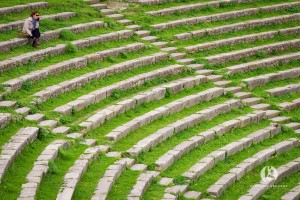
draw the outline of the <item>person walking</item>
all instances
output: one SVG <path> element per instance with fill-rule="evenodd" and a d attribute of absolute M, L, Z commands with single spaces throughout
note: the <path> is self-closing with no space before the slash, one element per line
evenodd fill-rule
<path fill-rule="evenodd" d="M 37 11 L 33 11 L 28 19 L 26 19 L 23 27 L 22 32 L 25 34 L 27 34 L 27 36 L 30 40 L 30 44 L 32 44 L 32 46 L 36 48 L 40 43 L 40 34 L 41 36 L 39 29 L 39 25 L 40 19 L 39 12 Z"/>

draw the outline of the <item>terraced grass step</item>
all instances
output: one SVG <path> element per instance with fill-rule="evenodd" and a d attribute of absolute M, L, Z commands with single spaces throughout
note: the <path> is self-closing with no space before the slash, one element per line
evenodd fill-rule
<path fill-rule="evenodd" d="M 30 63 L 28 62 L 34 63 L 38 61 L 42 60 L 47 56 L 54 56 L 62 54 L 66 52 L 67 45 L 65 44 L 60 44 L 53 47 L 49 47 L 45 49 L 40 50 L 28 53 L 18 56 L 2 61 L 0 61 L 0 72 L 6 71 L 13 68 L 17 66 L 21 66 Z M 118 31 L 110 33 L 83 39 L 73 41 L 70 43 L 80 49 L 88 47 L 97 44 L 109 41 L 111 41 L 131 38 L 133 34 L 133 31 L 127 30 L 121 30 L 123 31 Z"/>
<path fill-rule="evenodd" d="M 58 155 L 60 147 L 61 148 L 67 148 L 69 147 L 69 143 L 67 141 L 63 140 L 56 140 L 46 147 L 46 148 L 40 155 L 37 159 L 35 163 L 33 168 L 26 177 L 27 183 L 23 184 L 22 186 L 22 190 L 20 196 L 20 198 L 33 198 L 33 200 L 36 196 L 36 192 L 44 176 L 48 173 L 49 169 L 48 163 L 49 161 L 53 161 Z"/>
<path fill-rule="evenodd" d="M 300 84 L 289 84 L 291 85 L 282 86 L 284 87 L 279 87 L 268 90 L 266 90 L 267 93 L 272 96 L 282 96 L 288 93 L 296 93 L 300 92 Z"/>
<path fill-rule="evenodd" d="M 0 169 L 0 182 L 8 168 L 11 164 L 22 151 L 24 148 L 36 139 L 38 135 L 39 129 L 35 127 L 27 127 L 21 129 L 13 136 L 11 138 L 7 143 L 3 145 L 0 157 L 1 158 Z"/>
<path fill-rule="evenodd" d="M 33 10 L 35 9 L 48 7 L 49 3 L 47 2 L 32 2 L 34 3 L 30 3 L 19 5 L 8 7 L 4 7 L 0 8 L 0 15 L 10 14 L 13 13 L 20 12 L 24 10 Z"/>
<path fill-rule="evenodd" d="M 115 141 L 117 141 L 126 136 L 131 132 L 156 120 L 163 116 L 167 116 L 179 112 L 185 108 L 187 108 L 197 104 L 204 101 L 209 101 L 222 95 L 223 95 L 224 91 L 222 88 L 212 88 L 205 91 L 182 98 L 160 107 L 156 109 L 138 117 L 118 127 L 113 130 L 108 134 L 105 137 Z M 204 78 L 201 82 L 205 82 L 205 76 Z"/>
<path fill-rule="evenodd" d="M 225 1 L 214 1 L 210 2 L 198 3 L 191 4 L 180 6 L 171 7 L 159 10 L 149 11 L 145 13 L 152 16 L 157 16 L 170 15 L 176 13 L 180 13 L 187 12 L 193 10 L 199 10 L 205 7 L 211 7 L 218 8 L 225 3 L 244 3 L 248 1 L 234 0 L 227 0 Z"/>
<path fill-rule="evenodd" d="M 276 135 L 281 131 L 280 127 L 276 125 L 277 126 L 270 126 L 266 128 L 253 133 L 237 141 L 235 141 L 217 150 L 212 152 L 207 156 L 201 159 L 193 166 L 187 171 L 183 174 L 183 176 L 189 179 L 194 180 L 196 179 L 213 167 L 215 166 L 215 164 L 221 160 L 224 160 L 225 158 L 235 154 L 238 152 L 243 150 L 249 147 L 253 144 L 255 144 L 267 139 Z"/>
<path fill-rule="evenodd" d="M 171 94 L 175 94 L 187 88 L 191 88 L 197 85 L 201 84 L 205 82 L 205 77 L 201 76 L 197 76 L 195 77 L 191 77 L 180 79 L 170 83 L 154 88 L 150 91 L 142 92 L 134 96 L 129 99 L 126 99 L 115 104 L 116 105 L 109 106 L 99 111 L 95 114 L 90 117 L 84 122 L 82 122 L 79 126 L 86 128 L 88 130 L 93 129 L 103 124 L 112 118 L 117 116 L 144 103 L 147 103 L 155 100 L 159 100 L 166 97 L 167 89 Z"/>
<path fill-rule="evenodd" d="M 116 180 L 117 179 L 118 179 L 121 174 L 126 168 L 127 167 L 131 167 L 134 163 L 135 162 L 134 159 L 127 158 L 123 158 L 115 162 L 107 168 L 107 169 L 103 176 L 99 181 L 95 192 L 92 198 L 92 200 L 101 199 L 106 199 L 110 191 Z"/>
<path fill-rule="evenodd" d="M 262 86 L 270 82 L 278 81 L 280 80 L 291 79 L 296 78 L 300 76 L 300 68 L 292 68 L 294 69 L 285 70 L 272 73 L 254 77 L 243 79 L 243 82 L 246 84 L 247 88 L 251 90 L 255 88 L 256 87 Z"/>
<path fill-rule="evenodd" d="M 57 108 L 55 108 L 55 111 L 64 110 L 68 113 L 73 109 L 77 110 L 78 111 L 83 109 L 92 104 L 99 102 L 104 99 L 112 95 L 113 91 L 118 90 L 126 90 L 142 85 L 146 81 L 155 79 L 157 76 L 164 77 L 171 75 L 178 74 L 184 71 L 184 67 L 180 65 L 172 65 L 167 67 L 150 72 L 138 75 L 130 78 L 123 81 L 120 81 L 118 84 L 107 86 L 95 91 L 78 98 L 77 99 Z"/>
<path fill-rule="evenodd" d="M 71 18 L 77 15 L 76 14 L 75 12 L 64 12 L 60 13 L 54 14 L 42 16 L 41 19 L 50 19 L 57 20 L 61 19 L 62 20 Z M 25 20 L 20 20 L 18 21 L 13 22 L 6 24 L 0 24 L 0 31 L 9 31 L 13 29 L 22 28 L 22 27 L 24 24 Z"/>
<path fill-rule="evenodd" d="M 223 53 L 206 57 L 204 58 L 211 64 L 224 63 L 230 61 L 234 61 L 249 57 L 254 55 L 258 53 L 258 52 L 262 52 L 269 53 L 275 50 L 279 50 L 282 51 L 293 48 L 298 48 L 300 44 L 300 40 L 299 39 L 296 39 L 292 40 L 281 42 L 274 43 L 245 49 L 230 52 L 226 53 Z"/>
<path fill-rule="evenodd" d="M 128 45 L 110 49 L 108 49 L 94 53 L 83 56 L 79 58 L 76 58 L 64 61 L 47 67 L 40 70 L 34 71 L 14 79 L 12 79 L 3 83 L 4 86 L 6 90 L 7 91 L 11 92 L 12 91 L 19 90 L 22 86 L 25 81 L 30 81 L 30 83 L 32 83 L 47 77 L 51 75 L 55 75 L 64 72 L 68 70 L 81 68 L 86 67 L 89 63 L 93 62 L 102 61 L 106 58 L 110 56 L 117 56 L 123 52 L 128 52 L 137 51 L 142 49 L 146 46 L 142 43 L 134 43 Z"/>
<path fill-rule="evenodd" d="M 146 172 L 141 174 L 138 178 L 136 183 L 133 187 L 133 188 L 130 192 L 130 194 L 126 197 L 129 199 L 140 199 L 144 193 L 151 183 L 153 179 L 159 175 L 159 172 L 153 171 L 146 171 Z"/>
<path fill-rule="evenodd" d="M 107 152 L 108 148 L 107 146 L 103 146 L 99 145 L 101 146 L 90 147 L 86 149 L 82 155 L 80 155 L 79 159 L 76 160 L 73 166 L 69 169 L 67 173 L 64 177 L 64 182 L 62 186 L 61 187 L 56 199 L 59 200 L 71 200 L 75 189 L 83 174 L 87 169 L 90 163 L 94 161 L 98 157 L 101 152 Z"/>
<path fill-rule="evenodd" d="M 285 35 L 288 34 L 298 34 L 300 31 L 300 27 L 295 27 L 291 28 L 281 29 L 274 31 L 263 32 L 255 34 L 251 34 L 243 36 L 236 37 L 223 39 L 221 40 L 216 40 L 212 42 L 203 43 L 185 47 L 184 49 L 189 53 L 194 53 L 213 49 L 218 48 L 222 46 L 231 46 L 236 45 L 242 43 L 250 43 L 254 41 L 264 39 L 273 38 L 279 34 Z"/>
<path fill-rule="evenodd" d="M 300 107 L 300 98 L 296 99 L 291 102 L 284 102 L 279 104 L 278 106 L 283 110 L 293 110 Z"/>
<path fill-rule="evenodd" d="M 4 128 L 10 121 L 12 117 L 13 116 L 9 113 L 0 113 L 0 128 Z"/>
<path fill-rule="evenodd" d="M 281 200 L 288 200 L 300 198 L 300 182 L 298 185 L 293 188 L 287 193 L 281 197 Z"/>
<path fill-rule="evenodd" d="M 235 129 L 247 126 L 247 125 L 261 121 L 265 116 L 265 112 L 258 111 L 260 112 L 255 112 L 247 115 L 238 117 L 235 119 L 227 121 L 214 127 L 210 129 L 200 133 L 179 144 L 171 150 L 170 150 L 155 161 L 156 169 L 159 170 L 165 170 L 184 155 L 193 149 L 201 145 L 203 145 L 211 140 L 215 139 Z"/>
<path fill-rule="evenodd" d="M 202 22 L 209 22 L 216 21 L 220 19 L 224 20 L 248 15 L 253 15 L 258 13 L 259 12 L 268 12 L 272 11 L 281 10 L 292 7 L 299 7 L 300 3 L 299 2 L 295 2 L 293 3 L 279 4 L 270 6 L 266 6 L 257 8 L 253 8 L 235 11 L 232 11 L 219 14 L 215 14 L 206 16 L 202 16 L 198 17 L 188 18 L 172 21 L 167 22 L 153 25 L 151 25 L 151 27 L 157 30 L 162 30 L 176 27 L 182 25 L 187 25 L 198 24 Z"/>
<path fill-rule="evenodd" d="M 278 172 L 278 177 L 268 179 L 267 181 L 261 180 L 260 183 L 254 185 L 248 190 L 247 194 L 244 195 L 239 198 L 239 199 L 243 199 L 250 198 L 256 199 L 258 198 L 270 188 L 270 186 L 278 183 L 285 178 L 299 171 L 300 162 L 300 158 L 298 158 L 294 160 L 283 165 L 276 169 Z"/>
<path fill-rule="evenodd" d="M 40 40 L 43 41 L 47 41 L 61 37 L 61 31 L 64 30 L 68 30 L 74 32 L 72 33 L 77 33 L 81 32 L 86 31 L 93 28 L 99 28 L 104 26 L 104 22 L 100 21 L 93 21 L 95 22 L 90 22 L 82 24 L 75 25 L 54 30 L 49 31 L 45 31 L 47 32 L 41 34 Z M 28 44 L 28 39 L 26 38 L 16 38 L 6 41 L 0 42 L 0 52 L 5 52 L 17 47 L 22 46 Z"/>
<path fill-rule="evenodd" d="M 298 60 L 300 57 L 300 53 L 299 52 L 293 53 L 277 56 L 272 57 L 255 61 L 244 63 L 233 66 L 227 67 L 227 70 L 229 71 L 225 72 L 229 75 L 231 75 L 244 72 L 253 71 L 260 68 L 264 68 L 268 67 L 277 66 L 281 63 L 286 64 L 291 61 L 296 60 Z"/>
<path fill-rule="evenodd" d="M 223 175 L 219 180 L 209 187 L 207 191 L 214 196 L 219 197 L 230 185 L 234 184 L 234 182 L 241 179 L 245 174 L 250 172 L 251 170 L 257 166 L 262 164 L 273 157 L 281 154 L 288 151 L 293 148 L 299 146 L 298 141 L 295 139 L 291 139 L 276 144 L 257 153 L 251 157 L 243 161 L 230 170 L 227 174 Z"/>
<path fill-rule="evenodd" d="M 228 33 L 232 31 L 239 31 L 252 28 L 271 25 L 276 24 L 282 24 L 287 22 L 298 21 L 300 18 L 299 19 L 300 14 L 298 13 L 294 13 L 296 14 L 278 16 L 261 19 L 251 20 L 243 22 L 232 24 L 210 28 L 193 31 L 174 35 L 174 37 L 178 40 L 186 40 L 194 38 L 203 37 L 209 35 L 215 35 Z"/>
<path fill-rule="evenodd" d="M 158 144 L 173 136 L 174 134 L 186 129 L 194 126 L 204 121 L 210 120 L 219 115 L 222 114 L 226 113 L 233 109 L 241 107 L 242 105 L 240 101 L 232 99 L 222 104 L 219 104 L 215 106 L 210 107 L 204 110 L 200 111 L 195 114 L 193 114 L 175 122 L 165 127 L 160 129 L 154 133 L 145 138 L 141 140 L 126 152 L 130 154 L 131 155 L 135 156 L 139 155 L 142 151 L 149 151 L 149 149 L 154 147 Z"/>

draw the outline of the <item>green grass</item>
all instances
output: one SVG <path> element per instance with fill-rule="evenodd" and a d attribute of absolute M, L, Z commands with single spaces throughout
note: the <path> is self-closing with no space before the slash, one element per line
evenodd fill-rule
<path fill-rule="evenodd" d="M 148 165 L 153 165 L 156 160 L 165 153 L 173 148 L 177 145 L 193 136 L 197 135 L 202 132 L 220 124 L 226 121 L 234 119 L 239 116 L 241 116 L 251 112 L 251 108 L 246 107 L 242 109 L 235 109 L 229 112 L 230 113 L 223 114 L 215 118 L 210 121 L 205 121 L 192 128 L 187 129 L 176 134 L 172 137 L 166 141 L 147 152 L 139 156 L 138 155 L 137 161 Z"/>
<path fill-rule="evenodd" d="M 187 18 L 202 16 L 220 13 L 251 8 L 261 7 L 271 5 L 283 3 L 281 0 L 269 0 L 265 1 L 261 0 L 256 0 L 258 1 L 243 3 L 238 3 L 240 4 L 235 3 L 227 5 L 224 5 L 222 8 L 205 7 L 199 10 L 191 10 L 187 12 L 182 13 L 178 13 L 178 12 L 172 15 L 158 16 L 152 16 L 144 14 L 139 13 L 140 18 L 136 18 L 136 13 L 125 12 L 127 13 L 126 17 L 130 19 L 135 19 L 135 21 L 143 26 L 147 26 L 150 24 L 156 24 L 171 21 L 180 19 Z M 294 2 L 290 0 L 289 0 L 284 3 L 290 2 Z"/>
<path fill-rule="evenodd" d="M 140 128 L 138 130 L 134 131 L 117 143 L 116 143 L 112 146 L 112 150 L 115 151 L 124 151 L 129 149 L 130 148 L 139 141 L 144 138 L 158 130 L 178 120 L 195 113 L 208 107 L 218 104 L 223 103 L 227 100 L 229 99 L 225 98 L 227 97 L 221 96 L 209 102 L 202 102 L 194 106 L 185 109 L 180 112 L 174 114 L 170 116 L 159 118 L 161 119 L 157 120 L 150 124 Z"/>
<path fill-rule="evenodd" d="M 224 192 L 222 196 L 217 199 L 219 199 L 226 200 L 233 199 L 242 195 L 246 194 L 247 190 L 248 190 L 252 187 L 251 186 L 259 182 L 261 178 L 260 177 L 260 172 L 264 166 L 272 166 L 276 168 L 277 168 L 299 157 L 298 153 L 300 148 L 298 147 L 280 155 L 274 158 L 255 168 L 249 173 L 242 178 Z M 281 188 L 277 188 L 279 191 L 280 194 Z M 295 179 L 298 175 L 298 172 L 295 177 Z M 292 182 L 287 185 L 292 184 L 294 184 Z M 285 192 L 286 188 L 283 188 L 285 190 L 282 192 Z M 287 182 L 283 182 L 284 184 Z M 277 198 L 274 199 L 278 199 L 278 196 Z M 281 182 L 278 183 L 281 184 Z"/>
<path fill-rule="evenodd" d="M 212 83 L 208 83 L 204 84 L 201 84 L 192 88 L 188 88 L 178 93 L 167 96 L 163 99 L 157 100 L 151 101 L 153 102 L 144 103 L 120 115 L 116 118 L 111 119 L 103 125 L 101 127 L 107 125 L 111 127 L 113 123 L 114 127 L 115 126 L 117 122 L 118 124 L 123 122 L 120 121 L 126 122 L 128 120 L 132 119 L 136 116 L 140 115 L 144 113 L 152 110 L 158 107 L 166 104 L 170 102 L 188 95 L 195 94 L 193 93 L 199 92 L 205 89 L 207 89 L 213 86 Z M 76 112 L 72 115 L 62 116 L 61 120 L 65 120 L 69 122 L 67 123 L 77 124 L 83 121 L 84 121 L 90 116 L 94 114 L 98 111 L 102 109 L 110 104 L 116 100 L 116 99 L 115 98 L 111 97 L 111 99 L 101 101 L 101 102 L 88 107 L 88 108 L 81 111 Z M 132 91 L 126 98 L 123 98 L 117 99 L 119 101 L 132 97 L 131 96 Z M 112 128 L 105 127 L 104 130 L 106 132 Z M 134 95 L 136 95 L 135 92 Z"/>
<path fill-rule="evenodd" d="M 126 122 L 131 120 L 138 116 L 139 116 L 154 109 L 186 96 L 191 95 L 212 87 L 212 84 L 207 83 L 209 84 L 203 84 L 191 89 L 186 89 L 180 93 L 174 94 L 170 96 L 160 100 L 156 100 L 152 102 L 142 104 L 133 109 L 126 112 L 110 120 L 98 128 L 89 132 L 87 136 L 89 138 L 93 138 L 97 137 L 101 142 L 105 142 L 107 140 L 102 140 L 104 135 L 109 133 L 110 131 Z M 104 102 L 103 106 L 109 104 Z M 75 117 L 76 119 L 76 115 L 75 113 Z"/>
<path fill-rule="evenodd" d="M 159 31 L 145 25 L 145 28 L 151 30 L 152 34 L 157 35 L 160 39 L 164 40 L 169 41 L 173 40 L 173 36 L 177 34 L 198 30 L 210 28 L 238 23 L 247 21 L 252 20 L 263 19 L 271 17 L 276 17 L 276 16 L 293 14 L 299 12 L 299 11 L 296 7 L 294 11 L 294 9 L 283 10 L 279 10 L 275 12 L 260 12 L 256 14 L 252 15 L 245 16 L 228 19 L 226 21 L 222 20 L 204 23 L 205 22 L 201 23 L 187 26 L 181 25 L 175 28 L 172 28 Z"/>
<path fill-rule="evenodd" d="M 16 99 L 16 98 L 22 101 L 22 99 L 27 100 L 31 99 L 29 96 L 50 86 L 56 85 L 62 82 L 73 79 L 75 78 L 97 70 L 106 68 L 107 70 L 110 66 L 124 62 L 128 60 L 136 59 L 140 57 L 150 55 L 157 52 L 157 49 L 149 49 L 141 50 L 138 52 L 133 52 L 129 54 L 125 53 L 116 57 L 109 57 L 103 61 L 95 62 L 91 63 L 84 67 L 79 69 L 73 69 L 54 75 L 50 75 L 49 77 L 45 78 L 33 83 L 29 82 L 28 87 L 23 87 L 19 90 L 11 93 L 4 98 L 10 99 L 8 98 Z M 126 72 L 121 73 L 128 73 L 132 76 L 142 70 L 143 66 L 135 69 L 130 73 L 130 69 Z M 163 64 L 168 64 L 173 62 L 166 62 Z M 129 77 L 125 75 L 124 78 Z M 110 80 L 112 76 L 116 74 L 110 76 Z M 96 82 L 97 80 L 93 81 Z"/>
<path fill-rule="evenodd" d="M 50 169 L 48 173 L 43 179 L 39 188 L 37 191 L 36 198 L 39 199 L 55 199 L 61 186 L 62 186 L 63 182 L 64 175 L 68 172 L 69 168 L 73 166 L 74 163 L 87 147 L 88 146 L 82 145 L 77 144 L 79 143 L 74 143 L 69 149 L 65 150 L 63 150 L 63 154 L 60 154 L 56 160 L 55 158 L 54 162 L 51 162 Z"/>
<path fill-rule="evenodd" d="M 295 136 L 293 132 L 288 130 L 283 130 L 281 133 L 273 138 L 260 142 L 262 143 L 255 144 L 248 148 L 236 154 L 226 158 L 225 160 L 219 162 L 210 170 L 197 179 L 196 181 L 191 184 L 190 183 L 189 189 L 192 190 L 200 191 L 207 197 L 210 195 L 206 193 L 206 190 L 218 180 L 231 169 L 244 160 L 250 157 L 256 153 L 273 145 L 279 142 Z"/>
<path fill-rule="evenodd" d="M 127 199 L 127 196 L 130 192 L 136 182 L 138 177 L 141 172 L 138 171 L 126 170 L 121 175 L 117 180 L 108 196 L 108 199 L 120 200 Z"/>
<path fill-rule="evenodd" d="M 89 165 L 89 167 L 82 177 L 76 188 L 74 193 L 72 199 L 77 200 L 87 199 L 91 199 L 97 187 L 97 185 L 99 181 L 105 172 L 108 166 L 112 164 L 115 162 L 115 158 L 105 157 L 107 156 L 101 155 L 96 160 Z"/>
<path fill-rule="evenodd" d="M 216 138 L 218 139 L 213 140 L 206 144 L 198 147 L 193 150 L 184 156 L 169 168 L 161 174 L 164 176 L 169 177 L 180 178 L 182 174 L 186 171 L 192 166 L 199 160 L 207 155 L 213 151 L 214 151 L 230 143 L 246 136 L 251 133 L 264 128 L 268 126 L 270 122 L 266 121 L 265 121 L 260 122 L 255 124 L 251 124 L 247 126 L 242 128 L 236 129 L 228 133 L 221 137 Z"/>
<path fill-rule="evenodd" d="M 11 165 L 8 170 L 5 174 L 2 180 L 0 187 L 0 191 L 1 195 L 0 199 L 16 199 L 18 198 L 21 191 L 21 188 L 22 184 L 27 183 L 26 178 L 27 174 L 32 170 L 33 164 L 40 154 L 46 147 L 49 144 L 55 139 L 63 138 L 60 136 L 48 135 L 39 139 L 27 146 Z"/>

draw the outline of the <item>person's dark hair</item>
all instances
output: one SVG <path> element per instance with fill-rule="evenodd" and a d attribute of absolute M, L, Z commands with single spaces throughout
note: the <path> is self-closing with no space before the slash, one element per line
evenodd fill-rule
<path fill-rule="evenodd" d="M 32 17 L 36 14 L 40 12 L 37 11 L 33 11 L 30 16 Z"/>

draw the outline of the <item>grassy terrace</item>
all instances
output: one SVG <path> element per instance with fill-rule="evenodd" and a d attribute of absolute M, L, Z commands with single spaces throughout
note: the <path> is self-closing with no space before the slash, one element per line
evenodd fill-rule
<path fill-rule="evenodd" d="M 248 21 L 250 20 L 261 19 L 272 17 L 297 13 L 299 12 L 299 8 L 292 8 L 294 9 L 279 10 L 275 12 L 263 12 L 252 15 L 233 18 L 228 19 L 224 21 L 225 20 L 221 20 L 207 23 L 200 23 L 195 25 L 183 26 L 182 25 L 178 27 L 174 28 L 167 29 L 160 31 L 154 30 L 150 28 L 152 33 L 155 35 L 157 35 L 160 39 L 168 41 L 172 41 L 174 37 L 174 35 L 186 32 L 210 28 L 232 24 Z"/>
<path fill-rule="evenodd" d="M 270 5 L 279 4 L 283 2 L 279 0 L 266 0 L 268 1 L 257 0 L 257 1 L 246 3 L 232 3 L 224 4 L 223 7 L 219 8 L 215 8 L 208 6 L 203 8 L 199 10 L 192 10 L 188 12 L 180 13 L 176 13 L 172 15 L 160 16 L 150 16 L 146 14 L 142 15 L 142 13 L 139 13 L 143 16 L 136 18 L 136 14 L 131 15 L 127 14 L 128 19 L 129 18 L 136 19 L 136 22 L 146 27 L 148 23 L 152 24 L 156 24 L 179 19 L 188 18 L 213 14 L 221 13 L 225 12 L 234 11 L 251 8 L 261 7 Z M 294 2 L 296 1 L 290 0 L 288 0 L 284 3 L 290 2 Z"/>
<path fill-rule="evenodd" d="M 76 34 L 69 31 L 63 31 L 58 39 L 43 41 L 38 50 L 28 46 L 20 46 L 0 55 L 0 61 L 8 60 L 14 57 L 62 44 L 69 46 L 68 51 L 58 56 L 46 57 L 40 61 L 13 68 L 0 74 L 0 95 L 4 90 L 2 83 L 48 67 L 58 63 L 90 54 L 139 42 L 145 43 L 145 48 L 137 51 L 122 53 L 117 56 L 106 57 L 103 61 L 93 62 L 82 68 L 68 70 L 33 82 L 25 81 L 20 90 L 4 94 L 2 100 L 16 101 L 17 105 L 12 108 L 0 107 L 0 113 L 13 113 L 12 119 L 6 127 L 0 129 L 0 150 L 22 127 L 39 127 L 38 122 L 28 121 L 14 110 L 24 106 L 31 108 L 30 114 L 37 113 L 45 114 L 45 119 L 58 120 L 58 126 L 67 126 L 71 128 L 69 133 L 79 132 L 84 134 L 84 139 L 72 139 L 60 134 L 53 134 L 49 128 L 40 128 L 37 139 L 26 146 L 9 167 L 0 183 L 0 200 L 17 199 L 22 189 L 22 184 L 27 183 L 26 176 L 31 170 L 37 158 L 50 143 L 58 139 L 68 140 L 71 144 L 69 148 L 60 150 L 57 158 L 49 163 L 49 171 L 42 181 L 36 193 L 36 199 L 41 200 L 55 199 L 63 183 L 65 175 L 88 146 L 80 143 L 86 139 L 95 139 L 98 145 L 109 145 L 109 152 L 117 151 L 122 153 L 122 157 L 134 158 L 136 163 L 148 165 L 147 170 L 155 170 L 155 161 L 177 145 L 200 133 L 225 122 L 253 112 L 252 108 L 248 106 L 233 110 L 192 127 L 186 129 L 161 142 L 156 146 L 136 156 L 131 156 L 125 152 L 141 140 L 174 122 L 200 111 L 235 98 L 231 92 L 207 102 L 203 102 L 170 115 L 158 119 L 131 132 L 125 137 L 114 143 L 104 136 L 116 128 L 155 109 L 185 97 L 216 87 L 213 82 L 202 83 L 191 88 L 187 87 L 174 95 L 167 91 L 164 98 L 139 105 L 109 120 L 92 130 L 83 130 L 79 125 L 97 112 L 120 101 L 128 99 L 140 93 L 186 77 L 197 76 L 196 72 L 187 67 L 180 74 L 163 77 L 157 77 L 137 87 L 123 91 L 115 90 L 111 96 L 79 111 L 74 111 L 70 114 L 62 115 L 52 110 L 89 93 L 107 86 L 114 85 L 129 78 L 179 63 L 174 59 L 169 59 L 149 65 L 145 65 L 98 79 L 73 90 L 61 94 L 42 103 L 34 105 L 32 95 L 49 87 L 100 69 L 107 69 L 116 64 L 161 52 L 159 48 L 135 35 L 130 38 L 116 41 L 107 41 L 81 49 L 73 48 L 70 42 L 100 35 L 128 29 L 116 20 L 108 18 L 82 0 L 47 0 L 49 7 L 39 9 L 41 16 L 65 12 L 76 12 L 76 16 L 66 20 L 42 20 L 40 29 L 42 33 L 48 31 L 95 21 L 104 21 L 106 26 L 90 29 Z M 258 12 L 257 14 L 198 24 L 181 26 L 160 31 L 155 30 L 151 25 L 182 19 L 216 14 L 293 2 L 297 0 L 258 0 L 240 3 L 222 3 L 219 8 L 207 7 L 161 16 L 151 16 L 145 12 L 198 3 L 215 2 L 211 0 L 178 0 L 150 6 L 122 1 L 102 0 L 98 3 L 108 3 L 109 7 L 120 8 L 125 5 L 127 9 L 115 12 L 125 15 L 125 19 L 132 20 L 134 24 L 142 26 L 142 30 L 150 30 L 152 36 L 157 36 L 159 42 L 168 42 L 167 47 L 177 47 L 179 52 L 187 53 L 186 58 L 196 59 L 193 63 L 205 64 L 204 69 L 213 69 L 215 74 L 223 75 L 223 80 L 233 81 L 228 87 L 242 85 L 243 79 L 300 67 L 300 59 L 272 67 L 264 67 L 252 71 L 230 75 L 226 75 L 226 67 L 248 62 L 299 52 L 300 48 L 292 48 L 281 51 L 275 50 L 269 53 L 261 52 L 238 60 L 212 65 L 207 62 L 206 57 L 300 38 L 299 34 L 276 35 L 271 38 L 225 46 L 190 54 L 185 51 L 184 47 L 237 37 L 300 26 L 300 21 L 289 21 L 281 24 L 275 23 L 232 32 L 197 37 L 187 40 L 176 40 L 174 35 L 187 32 L 228 25 L 247 21 L 300 13 L 300 8 L 296 7 L 269 12 Z M 293 130 L 281 124 L 282 132 L 274 137 L 253 145 L 221 161 L 194 181 L 189 182 L 181 175 L 201 159 L 217 149 L 259 130 L 270 126 L 271 121 L 266 118 L 259 122 L 235 129 L 204 144 L 196 147 L 182 156 L 154 179 L 141 198 L 147 200 L 156 200 L 162 198 L 167 187 L 158 184 L 162 177 L 174 178 L 174 185 L 188 184 L 188 190 L 202 192 L 201 198 L 212 198 L 206 190 L 232 168 L 244 160 L 273 145 L 290 138 L 300 138 Z M 300 146 L 270 159 L 255 168 L 224 191 L 221 197 L 212 199 L 233 200 L 246 193 L 252 186 L 260 181 L 260 170 L 267 165 L 276 168 L 299 157 Z M 76 200 L 91 199 L 99 181 L 107 170 L 118 158 L 109 157 L 102 153 L 89 166 L 79 181 L 72 198 Z M 272 82 L 252 90 L 243 87 L 242 91 L 252 93 L 251 97 L 260 97 L 262 103 L 267 103 L 271 105 L 270 109 L 280 110 L 277 104 L 300 98 L 300 93 L 294 93 L 276 97 L 269 96 L 266 90 L 300 82 L 300 78 Z M 142 172 L 126 168 L 114 183 L 108 195 L 107 200 L 125 200 Z M 278 183 L 286 187 L 269 189 L 259 199 L 278 199 L 299 183 L 300 171 Z M 31 11 L 25 10 L 20 12 L 14 12 L 0 17 L 0 24 L 6 24 L 27 18 Z M 0 1 L 0 8 L 42 1 L 40 0 L 12 0 L 10 1 Z M 289 111 L 283 111 L 278 115 L 292 117 L 288 122 L 300 122 L 300 108 Z M 0 32 L 0 43 L 18 37 L 18 30 Z M 177 199 L 186 200 L 181 193 Z"/>

